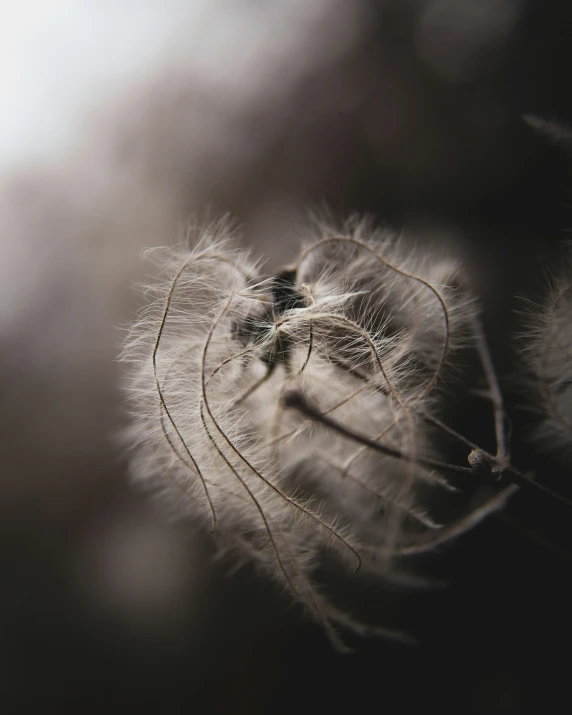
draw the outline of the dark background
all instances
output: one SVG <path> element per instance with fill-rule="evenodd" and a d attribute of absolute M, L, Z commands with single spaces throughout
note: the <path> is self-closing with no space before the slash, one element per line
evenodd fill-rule
<path fill-rule="evenodd" d="M 125 421 L 114 356 L 118 339 L 114 326 L 128 319 L 137 305 L 128 285 L 137 274 L 138 247 L 175 239 L 177 222 L 194 212 L 233 212 L 244 225 L 244 242 L 270 255 L 270 265 L 280 265 L 296 250 L 296 224 L 306 205 L 328 205 L 337 216 L 366 211 L 388 225 L 430 241 L 439 235 L 464 257 L 473 286 L 482 297 L 485 326 L 502 380 L 512 424 L 514 461 L 563 494 L 572 496 L 568 460 L 539 453 L 527 438 L 530 414 L 523 408 L 512 337 L 523 329 L 517 296 L 539 300 L 550 267 L 561 267 L 572 219 L 571 141 L 565 125 L 572 123 L 572 3 L 563 0 L 504 3 L 396 1 L 366 5 L 356 37 L 344 51 L 309 60 L 286 88 L 280 71 L 264 91 L 237 107 L 214 87 L 183 75 L 150 81 L 135 99 L 111 99 L 72 162 L 61 167 L 27 169 L 5 183 L 4 235 L 33 247 L 22 277 L 34 306 L 2 334 L 1 412 L 3 464 L 0 499 L 1 586 L 0 591 L 0 700 L 2 712 L 181 713 L 414 712 L 421 708 L 442 712 L 505 714 L 570 710 L 571 510 L 531 492 L 518 494 L 503 513 L 417 565 L 421 572 L 446 581 L 449 587 L 419 592 L 381 591 L 373 585 L 360 585 L 353 596 L 357 609 L 416 635 L 419 647 L 348 637 L 354 655 L 334 654 L 322 633 L 272 587 L 245 568 L 231 575 L 232 563 L 214 561 L 210 539 L 183 521 L 174 524 L 126 478 L 128 458 L 115 435 Z M 456 419 L 478 442 L 492 439 L 485 407 L 460 400 Z M 102 200 L 85 177 L 92 177 L 101 134 L 115 171 Z M 336 45 L 334 30 L 324 21 L 309 34 L 308 47 Z M 80 234 L 89 250 L 77 257 Z M 211 123 L 219 133 L 212 142 L 207 135 Z"/>

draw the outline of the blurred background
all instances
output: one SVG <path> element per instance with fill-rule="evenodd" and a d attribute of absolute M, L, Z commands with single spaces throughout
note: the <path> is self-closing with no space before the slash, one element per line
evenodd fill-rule
<path fill-rule="evenodd" d="M 422 567 L 450 584 L 447 589 L 417 594 L 360 592 L 361 605 L 386 625 L 402 625 L 421 640 L 418 649 L 353 638 L 354 656 L 334 655 L 320 630 L 247 568 L 234 573 L 232 563 L 214 562 L 209 538 L 184 521 L 174 523 L 130 483 L 118 433 L 126 421 L 116 358 L 124 328 L 140 304 L 132 283 L 141 278 L 141 248 L 178 242 L 188 220 L 230 212 L 242 225 L 245 244 L 267 257 L 270 270 L 292 259 L 299 246 L 299 228 L 308 210 L 329 208 L 335 217 L 367 211 L 384 224 L 422 240 L 443 242 L 462 257 L 483 304 L 486 326 L 507 392 L 515 434 L 521 418 L 509 335 L 519 331 L 516 295 L 538 300 L 547 271 L 558 263 L 571 227 L 572 4 L 566 0 L 297 0 L 24 0 L 2 3 L 0 30 L 0 536 L 0 705 L 2 712 L 187 713 L 408 712 L 420 707 L 465 713 L 553 712 L 552 703 L 571 700 L 565 688 L 570 659 L 569 512 L 551 510 L 520 494 L 502 519 L 492 519 Z M 551 485 L 570 494 L 568 464 L 549 464 Z M 515 452 L 532 465 L 535 459 L 524 439 Z M 458 417 L 471 426 L 473 413 Z"/>

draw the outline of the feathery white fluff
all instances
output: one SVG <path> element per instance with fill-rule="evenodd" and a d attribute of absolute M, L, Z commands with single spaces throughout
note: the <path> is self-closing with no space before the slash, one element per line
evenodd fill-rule
<path fill-rule="evenodd" d="M 332 623 L 363 632 L 365 627 L 338 609 L 313 576 L 328 551 L 351 574 L 359 565 L 364 573 L 385 578 L 398 577 L 394 558 L 413 543 L 431 543 L 430 533 L 440 530 L 423 502 L 422 489 L 452 488 L 444 476 L 426 464 L 432 452 L 421 411 L 430 411 L 437 398 L 440 378 L 453 350 L 466 339 L 473 306 L 459 286 L 458 268 L 448 260 L 431 260 L 418 249 L 410 251 L 392 235 L 372 232 L 364 222 L 352 221 L 339 233 L 325 226 L 280 278 L 262 278 L 258 265 L 234 247 L 231 227 L 223 221 L 208 228 L 198 242 L 151 250 L 145 256 L 155 264 L 155 282 L 145 287 L 149 303 L 129 331 L 122 357 L 128 365 L 133 424 L 128 437 L 133 449 L 132 472 L 177 509 L 209 524 L 222 548 L 236 551 L 276 580 L 322 624 L 337 647 L 342 647 Z M 393 455 L 376 451 L 285 405 L 285 395 L 300 394 L 318 413 L 393 451 Z"/>
<path fill-rule="evenodd" d="M 543 444 L 546 449 L 569 454 L 572 448 L 572 273 L 570 270 L 559 278 L 553 279 L 546 300 L 529 315 L 529 328 L 521 341 L 526 365 L 530 376 L 531 397 L 530 404 L 535 406 L 535 411 L 538 418 L 535 433 L 536 438 Z"/>

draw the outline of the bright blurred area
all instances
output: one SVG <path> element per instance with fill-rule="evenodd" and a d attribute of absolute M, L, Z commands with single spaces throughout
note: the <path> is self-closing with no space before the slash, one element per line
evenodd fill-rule
<path fill-rule="evenodd" d="M 267 257 L 269 270 L 291 260 L 299 244 L 299 228 L 308 208 L 331 210 L 335 216 L 368 211 L 400 229 L 450 235 L 479 270 L 495 237 L 499 196 L 527 196 L 542 184 L 548 197 L 553 184 L 531 170 L 544 160 L 544 140 L 520 118 L 524 112 L 555 120 L 572 121 L 569 72 L 572 13 L 567 3 L 517 0 L 241 0 L 4 0 L 0 6 L 0 421 L 1 434 L 0 511 L 3 582 L 0 594 L 3 683 L 0 687 L 2 713 L 37 711 L 38 704 L 55 703 L 57 712 L 283 712 L 268 705 L 285 683 L 271 663 L 296 636 L 277 596 L 247 574 L 229 579 L 230 564 L 210 566 L 210 539 L 183 521 L 174 522 L 130 482 L 119 435 L 126 419 L 117 356 L 124 327 L 140 303 L 132 284 L 141 278 L 141 248 L 178 242 L 187 221 L 230 212 L 242 226 L 245 244 Z M 520 222 L 543 221 L 544 203 L 512 224 L 511 203 L 502 228 L 520 235 Z M 229 690 L 213 693 L 219 676 Z M 491 229 L 482 239 L 481 220 Z"/>

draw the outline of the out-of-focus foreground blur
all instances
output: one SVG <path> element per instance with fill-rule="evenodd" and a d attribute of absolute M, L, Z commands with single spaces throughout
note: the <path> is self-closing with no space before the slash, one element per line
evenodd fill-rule
<path fill-rule="evenodd" d="M 462 256 L 483 303 L 491 338 L 508 332 L 516 294 L 537 298 L 544 271 L 572 225 L 569 191 L 572 183 L 564 125 L 572 120 L 572 4 L 563 0 L 191 0 L 115 2 L 94 0 L 23 0 L 3 7 L 0 35 L 0 414 L 2 459 L 0 473 L 0 705 L 2 712 L 225 713 L 359 712 L 370 707 L 392 713 L 427 707 L 459 713 L 518 713 L 542 708 L 563 692 L 557 650 L 570 644 L 570 557 L 493 520 L 458 543 L 432 567 L 452 584 L 448 590 L 406 597 L 392 593 L 387 608 L 420 637 L 419 649 L 359 640 L 355 656 L 335 656 L 318 629 L 246 568 L 233 575 L 231 563 L 212 563 L 210 539 L 183 521 L 175 523 L 130 482 L 118 434 L 126 421 L 117 358 L 123 328 L 141 304 L 132 286 L 141 276 L 141 248 L 178 242 L 187 221 L 230 212 L 241 223 L 245 244 L 266 258 L 269 271 L 291 259 L 298 249 L 298 229 L 308 209 L 327 207 L 338 217 L 362 211 L 422 239 L 443 241 Z M 494 349 L 502 372 L 509 373 L 510 353 L 500 339 Z M 522 531 L 533 507 L 529 500 L 512 508 Z"/>

